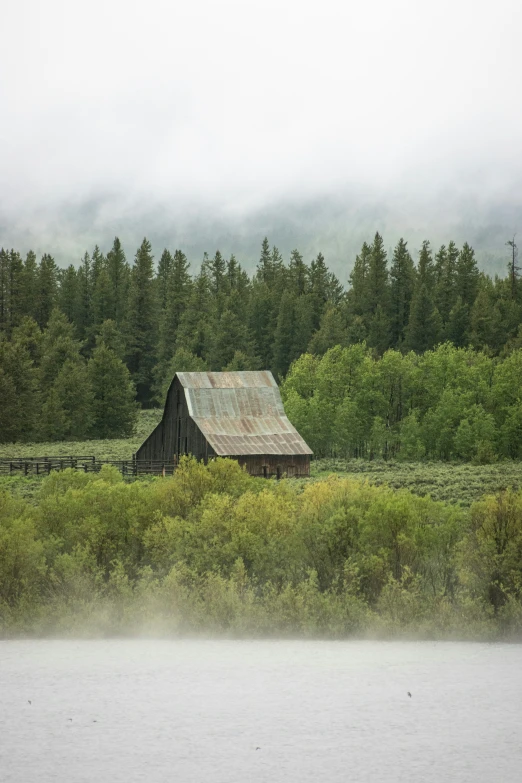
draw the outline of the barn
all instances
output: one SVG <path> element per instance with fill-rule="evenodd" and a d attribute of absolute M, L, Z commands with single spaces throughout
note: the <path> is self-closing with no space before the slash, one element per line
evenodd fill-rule
<path fill-rule="evenodd" d="M 266 477 L 297 476 L 309 476 L 311 450 L 287 418 L 276 382 L 269 371 L 254 372 L 202 372 L 176 373 L 168 391 L 162 420 L 136 453 L 136 459 L 177 463 L 180 456 L 189 454 L 206 462 L 216 456 L 234 458 L 253 475 Z"/>

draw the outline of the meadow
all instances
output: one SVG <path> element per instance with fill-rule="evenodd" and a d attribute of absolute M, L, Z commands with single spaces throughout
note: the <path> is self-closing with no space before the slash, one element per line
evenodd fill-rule
<path fill-rule="evenodd" d="M 494 494 L 507 489 L 522 490 L 522 463 L 508 460 L 488 465 L 475 465 L 470 463 L 426 462 L 405 462 L 376 460 L 372 461 L 362 460 L 321 459 L 312 462 L 312 476 L 314 480 L 323 479 L 333 473 L 339 476 L 366 479 L 374 485 L 385 485 L 395 489 L 406 489 L 417 495 L 430 496 L 433 500 L 467 506 L 478 500 L 484 495 Z"/>
<path fill-rule="evenodd" d="M 323 459 L 312 460 L 310 480 L 300 480 L 296 483 L 304 484 L 326 478 L 333 473 L 341 477 L 363 478 L 375 485 L 386 485 L 394 489 L 406 489 L 419 496 L 429 496 L 435 500 L 467 506 L 487 494 L 493 494 L 506 489 L 522 489 L 522 462 L 506 460 L 487 465 L 478 465 L 460 462 L 412 462 L 353 459 Z M 45 456 L 92 455 L 98 460 L 129 460 L 162 417 L 162 409 L 140 410 L 136 432 L 128 439 L 72 441 L 32 443 L 0 444 L 0 459 Z M 17 494 L 32 496 L 38 489 L 42 481 L 36 478 L 0 477 L 0 487 L 8 487 Z"/>
<path fill-rule="evenodd" d="M 98 460 L 124 460 L 131 459 L 133 455 L 161 419 L 162 409 L 140 410 L 134 434 L 130 438 L 114 439 L 92 439 L 79 441 L 69 440 L 45 442 L 23 443 L 0 443 L 0 459 L 47 456 L 94 456 Z"/>

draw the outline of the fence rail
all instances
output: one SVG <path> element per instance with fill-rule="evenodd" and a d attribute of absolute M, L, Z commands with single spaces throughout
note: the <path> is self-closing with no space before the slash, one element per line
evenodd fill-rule
<path fill-rule="evenodd" d="M 100 471 L 104 465 L 111 465 L 118 468 L 122 475 L 128 477 L 143 475 L 172 475 L 177 465 L 172 461 L 168 462 L 155 460 L 98 460 L 93 456 L 72 456 L 54 457 L 47 456 L 43 457 L 27 457 L 8 459 L 0 459 L 0 475 L 18 475 L 31 476 L 47 475 L 53 471 L 59 471 L 71 468 L 88 473 Z"/>

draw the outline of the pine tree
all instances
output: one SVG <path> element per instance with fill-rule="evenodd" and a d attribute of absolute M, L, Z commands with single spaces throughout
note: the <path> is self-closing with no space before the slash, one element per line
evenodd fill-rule
<path fill-rule="evenodd" d="M 83 341 L 92 335 L 94 323 L 92 300 L 92 282 L 91 263 L 89 254 L 85 253 L 80 266 L 77 271 L 77 297 L 75 314 L 73 319 L 78 337 Z"/>
<path fill-rule="evenodd" d="M 118 329 L 122 327 L 125 321 L 130 281 L 130 271 L 127 263 L 125 254 L 119 238 L 115 237 L 112 247 L 107 256 L 107 262 L 106 266 L 110 282 L 110 294 L 109 303 L 107 309 L 107 318 L 116 322 Z"/>
<path fill-rule="evenodd" d="M 15 327 L 12 334 L 12 342 L 21 344 L 27 351 L 35 367 L 39 366 L 41 362 L 43 338 L 41 330 L 35 320 L 29 316 L 25 316 L 21 321 L 20 325 Z"/>
<path fill-rule="evenodd" d="M 225 281 L 224 290 L 229 297 L 231 293 L 236 290 L 239 280 L 241 272 L 241 267 L 233 253 L 226 262 Z"/>
<path fill-rule="evenodd" d="M 313 335 L 313 331 L 314 303 L 311 294 L 303 294 L 294 298 L 294 327 L 293 336 L 291 344 L 291 357 L 293 361 L 306 352 Z M 323 323 L 324 312 L 320 324 L 320 330 Z M 328 326 L 329 332 L 331 335 L 330 326 Z M 332 324 L 331 329 L 334 328 Z"/>
<path fill-rule="evenodd" d="M 334 273 L 328 272 L 327 299 L 328 303 L 334 306 L 338 306 L 346 301 L 346 295 L 342 284 Z"/>
<path fill-rule="evenodd" d="M 125 354 L 125 344 L 123 336 L 117 326 L 116 322 L 110 319 L 106 319 L 98 328 L 95 338 L 96 345 L 102 343 L 108 348 L 115 353 L 118 358 L 123 361 Z"/>
<path fill-rule="evenodd" d="M 250 332 L 254 342 L 254 351 L 259 357 L 263 368 L 270 368 L 272 361 L 275 329 L 273 315 L 274 304 L 267 284 L 256 277 L 253 283 L 249 304 L 248 323 Z"/>
<path fill-rule="evenodd" d="M 236 350 L 230 362 L 222 368 L 225 372 L 240 371 L 251 371 L 259 369 L 259 364 L 252 356 L 247 354 L 240 350 Z"/>
<path fill-rule="evenodd" d="M 425 286 L 426 290 L 433 297 L 435 290 L 436 273 L 429 241 L 424 239 L 419 255 L 419 260 L 417 269 L 418 283 L 419 287 Z"/>
<path fill-rule="evenodd" d="M 168 286 L 170 277 L 172 272 L 173 262 L 172 254 L 165 248 L 161 256 L 158 266 L 156 279 L 157 287 L 157 296 L 160 312 L 163 313 L 166 307 L 168 294 Z"/>
<path fill-rule="evenodd" d="M 16 338 L 16 332 L 13 340 L 8 342 L 4 336 L 0 336 L 0 441 L 5 442 L 31 439 L 34 435 L 39 409 L 39 396 L 36 371 L 33 361 L 27 348 L 22 341 Z"/>
<path fill-rule="evenodd" d="M 470 314 L 468 305 L 464 303 L 460 295 L 459 295 L 454 306 L 450 312 L 446 330 L 446 337 L 458 348 L 467 346 L 469 342 Z"/>
<path fill-rule="evenodd" d="M 10 319 L 9 314 L 8 301 L 9 303 L 9 253 L 1 247 L 0 252 L 0 332 L 8 332 Z"/>
<path fill-rule="evenodd" d="M 10 254 L 9 263 L 9 300 L 8 304 L 9 310 L 9 330 L 11 331 L 19 324 L 25 313 L 24 290 L 23 291 L 24 279 L 24 265 L 20 254 L 12 249 Z"/>
<path fill-rule="evenodd" d="M 322 356 L 331 348 L 338 345 L 345 346 L 348 344 L 348 335 L 338 308 L 332 306 L 328 306 L 322 316 L 319 330 L 315 332 L 308 346 L 308 353 L 318 356 Z M 299 357 L 293 356 L 294 359 Z"/>
<path fill-rule="evenodd" d="M 215 298 L 219 298 L 221 295 L 226 293 L 226 275 L 227 267 L 226 262 L 219 250 L 217 250 L 213 258 L 208 260 L 206 263 L 206 270 L 209 280 L 211 293 Z"/>
<path fill-rule="evenodd" d="M 250 280 L 247 274 L 232 255 L 227 264 L 227 274 L 226 272 L 227 283 L 226 287 L 228 296 L 225 303 L 225 307 L 233 312 L 246 323 L 248 322 L 248 310 L 251 293 L 251 285 Z"/>
<path fill-rule="evenodd" d="M 435 278 L 435 285 L 437 291 L 440 286 L 442 280 L 444 276 L 448 256 L 446 247 L 443 243 L 435 256 L 434 266 Z"/>
<path fill-rule="evenodd" d="M 387 267 L 387 256 L 381 235 L 377 232 L 374 238 L 369 257 L 367 285 L 368 307 L 370 315 L 374 315 L 379 304 L 383 312 L 387 312 L 389 307 L 389 277 Z"/>
<path fill-rule="evenodd" d="M 95 332 L 105 320 L 109 320 L 114 311 L 112 304 L 112 288 L 106 260 L 101 263 L 95 279 L 94 288 L 92 292 L 92 305 L 93 329 Z"/>
<path fill-rule="evenodd" d="M 374 349 L 381 356 L 390 346 L 390 320 L 382 305 L 378 303 L 375 313 L 371 316 L 370 325 L 367 342 L 370 347 Z"/>
<path fill-rule="evenodd" d="M 257 362 L 253 356 L 253 350 L 247 326 L 231 310 L 224 310 L 216 324 L 216 328 L 209 357 L 209 362 L 212 369 L 220 371 L 232 361 L 234 354 L 238 351 L 251 358 L 250 364 L 254 366 Z"/>
<path fill-rule="evenodd" d="M 48 254 L 43 254 L 38 270 L 37 279 L 36 320 L 41 328 L 46 327 L 52 312 L 57 302 L 58 284 L 58 271 L 54 259 Z"/>
<path fill-rule="evenodd" d="M 513 239 L 506 242 L 506 245 L 511 248 L 511 257 L 508 263 L 508 267 L 510 290 L 510 295 L 512 300 L 516 300 L 518 297 L 518 293 L 521 267 L 517 264 L 518 256 L 518 247 L 515 242 L 515 235 Z"/>
<path fill-rule="evenodd" d="M 319 328 L 322 315 L 324 311 L 329 298 L 330 284 L 330 279 L 328 270 L 326 266 L 324 256 L 320 252 L 317 257 L 311 262 L 309 276 L 310 281 L 309 288 L 313 306 L 313 311 L 312 324 L 314 331 Z"/>
<path fill-rule="evenodd" d="M 127 365 L 131 373 L 131 378 L 136 386 L 138 402 L 146 406 L 150 404 L 152 399 L 153 371 L 156 362 L 158 331 L 158 310 L 153 275 L 153 261 L 150 242 L 145 238 L 136 254 L 131 276 L 127 332 L 128 336 L 127 347 Z"/>
<path fill-rule="evenodd" d="M 52 312 L 46 329 L 43 333 L 41 344 L 41 360 L 39 370 L 39 377 L 42 390 L 46 392 L 50 389 L 66 362 L 79 362 L 81 343 L 75 339 L 75 332 L 74 327 L 59 309 L 55 308 Z"/>
<path fill-rule="evenodd" d="M 129 437 L 133 432 L 137 419 L 137 405 L 135 401 L 135 388 L 130 378 L 130 374 L 126 366 L 110 348 L 106 346 L 102 339 L 98 343 L 87 365 L 87 372 L 93 395 L 93 404 L 92 408 L 93 418 L 92 434 L 99 438 Z"/>
<path fill-rule="evenodd" d="M 365 241 L 359 254 L 356 258 L 352 271 L 349 277 L 350 289 L 348 293 L 348 309 L 350 316 L 361 316 L 365 321 L 370 313 L 369 278 L 369 272 L 371 248 Z"/>
<path fill-rule="evenodd" d="M 261 254 L 256 273 L 256 276 L 258 280 L 270 286 L 273 275 L 271 255 L 269 243 L 267 237 L 265 237 L 262 243 Z"/>
<path fill-rule="evenodd" d="M 14 442 L 21 439 L 20 437 L 19 422 L 17 418 L 17 395 L 15 385 L 13 380 L 9 373 L 3 368 L 0 356 L 0 398 L 2 402 L 0 406 L 0 443 L 5 443 Z M 1 349 L 1 340 L 0 342 L 0 351 Z"/>
<path fill-rule="evenodd" d="M 166 285 L 166 295 L 165 306 L 161 317 L 160 324 L 158 357 L 158 365 L 155 373 L 156 379 L 156 384 L 162 385 L 166 367 L 175 351 L 181 319 L 188 305 L 191 291 L 191 280 L 189 272 L 189 265 L 185 255 L 179 250 L 175 250 Z"/>
<path fill-rule="evenodd" d="M 23 267 L 22 282 L 23 306 L 23 315 L 36 319 L 36 306 L 37 296 L 38 274 L 38 266 L 35 253 L 32 251 L 28 251 Z"/>
<path fill-rule="evenodd" d="M 448 248 L 444 245 L 441 246 L 435 258 L 435 272 L 436 280 L 434 301 L 441 316 L 443 326 L 445 326 L 449 318 L 449 314 L 456 300 L 455 281 L 456 267 L 456 263 L 459 253 L 454 242 L 450 242 Z"/>
<path fill-rule="evenodd" d="M 181 316 L 177 332 L 175 345 L 176 351 L 182 348 L 206 361 L 210 351 L 216 321 L 210 289 L 209 279 L 203 268 L 192 285 L 186 306 Z"/>
<path fill-rule="evenodd" d="M 434 347 L 440 339 L 442 327 L 441 319 L 425 284 L 416 286 L 411 303 L 409 321 L 405 333 L 404 349 L 421 353 Z"/>
<path fill-rule="evenodd" d="M 455 286 L 456 295 L 461 298 L 463 304 L 470 309 L 474 302 L 477 295 L 479 284 L 479 273 L 473 249 L 466 242 L 463 246 L 456 263 Z"/>
<path fill-rule="evenodd" d="M 39 424 L 39 439 L 46 441 L 59 441 L 65 438 L 68 427 L 67 416 L 60 399 L 59 391 L 53 385 L 47 394 L 42 407 L 41 416 Z"/>
<path fill-rule="evenodd" d="M 68 320 L 74 323 L 78 308 L 78 278 L 76 270 L 73 265 L 69 265 L 65 270 L 60 270 L 59 275 L 59 283 L 58 306 L 62 312 L 66 316 Z"/>
<path fill-rule="evenodd" d="M 272 368 L 277 378 L 282 379 L 287 373 L 292 360 L 291 347 L 294 336 L 295 321 L 294 319 L 295 303 L 296 297 L 289 291 L 285 289 L 281 298 L 276 328 L 274 338 L 273 359 L 271 363 Z"/>
<path fill-rule="evenodd" d="M 178 372 L 203 372 L 209 369 L 208 364 L 200 357 L 181 347 L 173 355 L 164 369 L 163 377 L 158 376 L 161 385 L 158 385 L 156 393 L 156 400 L 161 405 L 165 404 L 166 397 L 174 376 Z"/>
<path fill-rule="evenodd" d="M 409 318 L 410 307 L 415 281 L 415 270 L 412 258 L 407 248 L 407 243 L 401 238 L 395 248 L 390 273 L 391 284 L 390 289 L 390 337 L 391 345 L 398 348 L 403 344 L 405 333 Z"/>
<path fill-rule="evenodd" d="M 72 360 L 67 360 L 62 367 L 55 380 L 47 397 L 50 401 L 47 408 L 51 420 L 45 425 L 49 428 L 48 437 L 55 426 L 58 430 L 52 439 L 84 440 L 90 432 L 93 420 L 93 394 L 90 381 L 84 360 L 79 358 Z M 60 422 L 59 428 L 56 421 Z"/>
<path fill-rule="evenodd" d="M 309 271 L 305 263 L 304 263 L 302 255 L 296 249 L 291 252 L 288 277 L 291 289 L 297 296 L 301 296 L 307 292 L 308 286 Z"/>
<path fill-rule="evenodd" d="M 91 281 L 92 289 L 94 290 L 98 276 L 103 268 L 106 266 L 106 260 L 103 255 L 98 245 L 96 244 L 91 257 Z"/>
<path fill-rule="evenodd" d="M 9 252 L 2 248 L 0 252 L 0 331 L 10 335 L 12 330 L 20 321 L 24 314 L 23 275 L 23 263 L 19 253 L 13 250 Z"/>
<path fill-rule="evenodd" d="M 483 284 L 480 288 L 472 308 L 470 320 L 471 326 L 471 334 L 470 341 L 475 349 L 480 350 L 487 347 L 498 353 L 502 343 L 501 322 L 501 314 L 499 309 L 494 300 L 493 292 L 490 287 Z"/>

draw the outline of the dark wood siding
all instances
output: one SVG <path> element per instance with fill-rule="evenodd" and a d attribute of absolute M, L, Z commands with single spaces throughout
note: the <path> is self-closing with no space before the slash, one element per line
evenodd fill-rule
<path fill-rule="evenodd" d="M 310 475 L 310 455 L 297 455 L 293 456 L 285 455 L 238 455 L 231 458 L 238 460 L 240 465 L 244 466 L 251 475 L 269 478 L 274 477 L 280 478 L 284 476 L 291 477 L 306 477 Z"/>
<path fill-rule="evenodd" d="M 190 454 L 201 460 L 206 460 L 216 455 L 191 417 L 190 417 L 183 387 L 176 377 L 168 392 L 163 419 L 136 453 L 136 459 L 141 460 L 162 460 L 168 462 L 179 459 L 180 456 Z"/>

